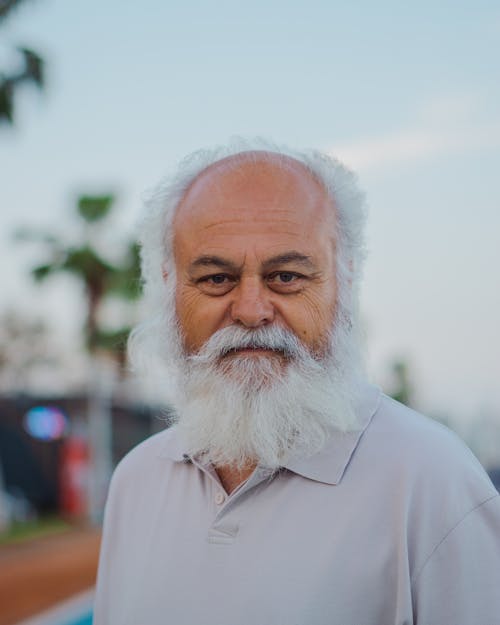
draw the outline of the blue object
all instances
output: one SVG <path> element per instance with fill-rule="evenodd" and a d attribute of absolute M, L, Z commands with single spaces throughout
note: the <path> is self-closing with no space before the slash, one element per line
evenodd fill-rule
<path fill-rule="evenodd" d="M 32 436 L 40 440 L 49 441 L 60 439 L 66 434 L 68 427 L 68 420 L 65 414 L 59 408 L 52 406 L 35 406 L 28 411 L 24 417 L 24 429 Z"/>
<path fill-rule="evenodd" d="M 92 625 L 92 614 L 89 614 L 85 616 L 70 624 L 73 625 Z"/>

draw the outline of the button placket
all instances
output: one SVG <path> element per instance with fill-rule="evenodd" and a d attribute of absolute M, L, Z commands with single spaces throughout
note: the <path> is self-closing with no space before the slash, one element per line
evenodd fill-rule
<path fill-rule="evenodd" d="M 220 506 L 221 505 L 223 504 L 226 498 L 224 494 L 223 494 L 220 490 L 216 492 L 214 498 L 215 503 Z"/>

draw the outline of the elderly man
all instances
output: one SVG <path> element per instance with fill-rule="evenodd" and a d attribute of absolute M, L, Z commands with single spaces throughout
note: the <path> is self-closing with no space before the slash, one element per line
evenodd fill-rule
<path fill-rule="evenodd" d="M 107 505 L 96 601 L 94 625 L 493 625 L 500 623 L 500 498 L 475 458 L 451 432 L 388 398 L 365 381 L 359 349 L 357 304 L 363 247 L 363 200 L 352 175 L 340 163 L 316 152 L 303 153 L 244 143 L 197 154 L 184 161 L 176 176 L 160 186 L 151 199 L 142 237 L 145 292 L 154 308 L 152 316 L 133 333 L 130 348 L 136 360 L 161 353 L 174 379 L 172 397 L 176 425 L 138 445 L 120 464 L 113 478 Z"/>

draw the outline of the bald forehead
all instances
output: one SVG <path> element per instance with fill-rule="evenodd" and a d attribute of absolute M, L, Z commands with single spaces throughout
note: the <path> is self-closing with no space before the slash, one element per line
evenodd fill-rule
<path fill-rule="evenodd" d="M 270 174 L 279 175 L 280 171 L 284 175 L 308 177 L 315 180 L 312 175 L 303 163 L 296 159 L 287 155 L 266 151 L 246 151 L 229 156 L 213 163 L 200 173 L 197 179 L 226 174 L 233 174 L 251 172 L 267 172 Z"/>
<path fill-rule="evenodd" d="M 259 185 L 263 189 L 271 185 L 277 189 L 294 187 L 306 196 L 315 196 L 323 202 L 327 201 L 334 206 L 323 185 L 307 168 L 303 163 L 289 156 L 267 151 L 248 151 L 226 157 L 210 165 L 197 176 L 188 188 L 178 208 L 196 203 L 197 198 L 208 192 L 216 193 L 222 189 L 239 191 L 247 187 L 255 194 L 255 185 Z"/>

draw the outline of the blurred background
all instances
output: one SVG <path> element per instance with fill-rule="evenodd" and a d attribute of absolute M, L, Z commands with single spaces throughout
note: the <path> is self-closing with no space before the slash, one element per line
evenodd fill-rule
<path fill-rule="evenodd" d="M 128 331 L 140 315 L 136 226 L 144 194 L 189 151 L 226 141 L 232 135 L 263 136 L 294 147 L 316 147 L 338 157 L 357 172 L 369 204 L 368 257 L 362 303 L 370 377 L 388 393 L 451 427 L 468 443 L 498 485 L 500 470 L 500 193 L 497 175 L 500 167 L 500 8 L 497 1 L 386 2 L 313 0 L 255 0 L 251 3 L 153 0 L 71 3 L 60 0 L 0 0 L 0 207 L 2 283 L 0 301 L 0 623 L 88 624 L 103 507 L 111 468 L 133 445 L 167 425 L 154 388 L 132 378 L 126 369 L 124 347 Z"/>

